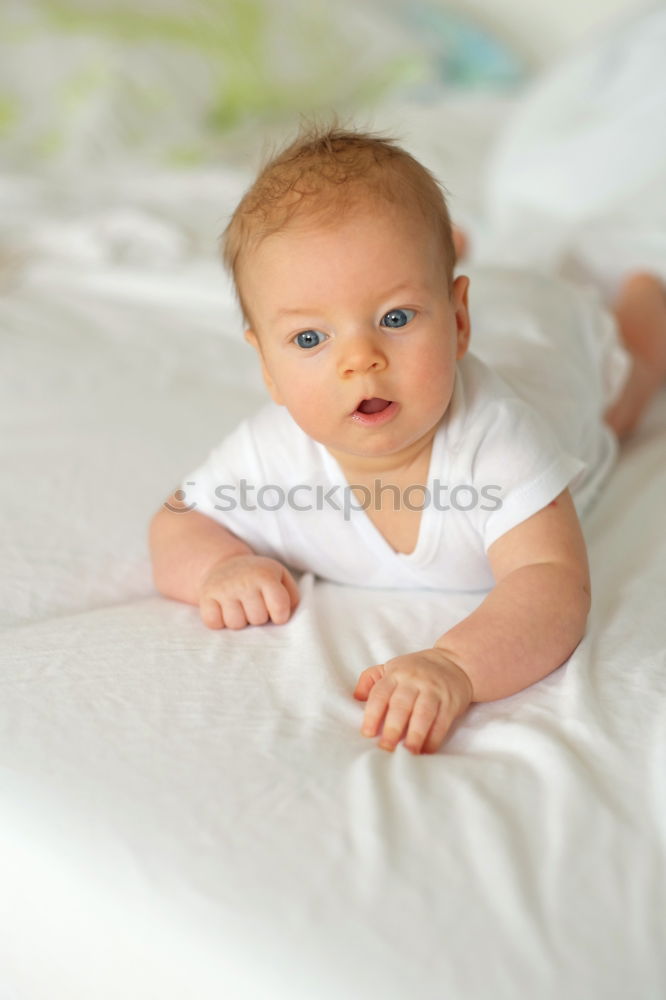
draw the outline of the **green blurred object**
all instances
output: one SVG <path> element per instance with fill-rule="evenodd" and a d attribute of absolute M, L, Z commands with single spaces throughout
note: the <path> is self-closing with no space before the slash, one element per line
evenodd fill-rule
<path fill-rule="evenodd" d="M 484 50 L 479 29 L 471 30 L 459 16 L 452 19 L 437 5 L 339 1 L 336 5 L 300 0 L 142 0 L 140 7 L 125 0 L 5 0 L 0 9 L 0 127 L 7 160 L 15 165 L 36 160 L 94 162 L 129 152 L 171 163 L 196 164 L 219 155 L 221 145 L 238 127 L 290 121 L 298 114 L 338 112 L 344 116 L 376 105 L 389 94 L 430 95 L 445 83 L 477 83 Z M 488 37 L 490 83 L 506 82 L 506 63 L 498 73 L 500 44 Z"/>

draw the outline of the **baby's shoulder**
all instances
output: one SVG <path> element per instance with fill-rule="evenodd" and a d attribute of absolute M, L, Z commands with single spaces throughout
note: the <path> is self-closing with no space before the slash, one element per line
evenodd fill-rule
<path fill-rule="evenodd" d="M 527 400 L 523 399 L 502 377 L 476 356 L 469 352 L 459 363 L 446 433 L 448 452 L 458 455 L 459 464 L 479 469 L 482 464 L 500 470 L 505 461 L 519 458 L 522 462 L 529 456 L 552 451 L 556 444 L 552 434 L 542 417 Z"/>
<path fill-rule="evenodd" d="M 487 426 L 495 426 L 511 419 L 515 413 L 533 413 L 537 420 L 539 415 L 533 409 L 500 374 L 495 371 L 472 351 L 468 352 L 458 363 L 453 394 L 449 410 L 450 416 L 450 424 L 455 425 L 460 436 L 467 435 L 476 427 L 481 432 Z"/>

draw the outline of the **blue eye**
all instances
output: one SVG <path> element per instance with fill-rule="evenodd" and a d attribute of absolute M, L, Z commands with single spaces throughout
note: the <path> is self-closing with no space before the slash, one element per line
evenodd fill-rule
<path fill-rule="evenodd" d="M 392 310 L 386 314 L 382 319 L 382 324 L 390 328 L 399 328 L 405 326 L 415 314 L 414 310 L 401 308 Z"/>
<path fill-rule="evenodd" d="M 324 335 L 318 331 L 308 330 L 298 334 L 294 339 L 298 346 L 306 349 L 318 346 L 322 341 L 318 340 L 319 337 L 324 338 Z"/>

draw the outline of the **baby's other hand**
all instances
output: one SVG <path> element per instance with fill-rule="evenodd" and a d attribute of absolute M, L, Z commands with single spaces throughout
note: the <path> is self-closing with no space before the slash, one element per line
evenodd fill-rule
<path fill-rule="evenodd" d="M 384 718 L 383 731 L 379 746 L 383 749 L 394 750 L 406 728 L 405 747 L 415 754 L 434 753 L 439 749 L 455 719 L 464 713 L 472 702 L 473 692 L 472 684 L 465 672 L 436 647 L 396 657 L 382 664 L 369 667 L 360 674 L 353 697 L 367 702 L 361 733 L 366 736 L 375 737 Z"/>
<path fill-rule="evenodd" d="M 275 559 L 251 554 L 243 554 L 226 559 L 214 565 L 202 581 L 199 592 L 199 605 L 201 618 L 206 626 L 212 629 L 227 628 L 240 629 L 248 625 L 261 625 L 271 621 L 276 624 L 286 623 L 300 600 L 297 585 L 293 577 L 285 567 Z"/>

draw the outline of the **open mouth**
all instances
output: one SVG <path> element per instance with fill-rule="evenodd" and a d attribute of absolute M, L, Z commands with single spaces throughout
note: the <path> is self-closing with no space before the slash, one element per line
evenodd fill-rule
<path fill-rule="evenodd" d="M 363 399 L 359 404 L 356 411 L 366 414 L 374 414 L 383 411 L 390 405 L 391 401 L 376 397 L 368 399 Z"/>
<path fill-rule="evenodd" d="M 355 422 L 364 426 L 372 426 L 383 423 L 391 419 L 398 409 L 398 404 L 394 401 L 388 400 L 378 397 L 374 397 L 361 400 L 351 416 Z"/>

